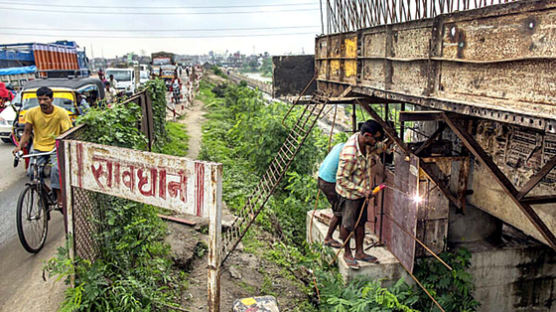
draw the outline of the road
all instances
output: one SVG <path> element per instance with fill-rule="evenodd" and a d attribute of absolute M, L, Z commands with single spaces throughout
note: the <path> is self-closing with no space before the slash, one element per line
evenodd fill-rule
<path fill-rule="evenodd" d="M 19 241 L 15 223 L 16 205 L 18 197 L 27 180 L 22 164 L 17 168 L 13 168 L 13 158 L 10 151 L 15 147 L 10 144 L 0 143 L 0 312 L 6 311 L 55 311 L 63 298 L 63 293 L 65 286 L 62 281 L 56 282 L 53 277 L 44 282 L 42 269 L 46 261 L 56 255 L 57 248 L 64 245 L 63 217 L 58 213 L 53 213 L 49 223 L 48 238 L 42 251 L 35 255 L 31 255 L 24 250 Z"/>

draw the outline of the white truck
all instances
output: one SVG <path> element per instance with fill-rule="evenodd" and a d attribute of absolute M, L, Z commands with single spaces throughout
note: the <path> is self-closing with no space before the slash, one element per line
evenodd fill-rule
<path fill-rule="evenodd" d="M 123 92 L 127 95 L 130 95 L 136 92 L 138 86 L 136 81 L 135 74 L 135 70 L 132 68 L 107 68 L 106 71 L 106 78 L 109 82 L 110 78 L 110 75 L 113 75 L 116 82 L 116 88 L 118 92 Z"/>

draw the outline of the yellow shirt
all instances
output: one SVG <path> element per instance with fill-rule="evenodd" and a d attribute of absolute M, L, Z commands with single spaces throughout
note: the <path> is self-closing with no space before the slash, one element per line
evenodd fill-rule
<path fill-rule="evenodd" d="M 25 122 L 32 124 L 34 133 L 33 148 L 40 151 L 45 152 L 53 150 L 55 146 L 55 138 L 73 126 L 65 110 L 59 107 L 55 106 L 53 112 L 50 114 L 46 114 L 42 112 L 40 106 L 31 109 L 26 113 L 25 118 L 26 118 Z"/>

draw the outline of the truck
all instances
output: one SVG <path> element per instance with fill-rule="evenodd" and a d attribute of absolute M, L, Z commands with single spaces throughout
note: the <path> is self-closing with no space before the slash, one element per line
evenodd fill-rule
<path fill-rule="evenodd" d="M 126 95 L 130 95 L 134 93 L 138 87 L 136 77 L 136 71 L 132 68 L 109 68 L 105 70 L 107 80 L 112 74 L 116 82 L 116 89 L 118 93 L 125 93 Z"/>
<path fill-rule="evenodd" d="M 175 62 L 175 56 L 173 53 L 161 51 L 162 52 L 156 52 L 151 54 L 152 64 L 152 73 L 153 75 L 162 79 L 165 81 L 167 88 L 168 88 L 172 80 L 177 69 Z"/>
<path fill-rule="evenodd" d="M 72 76 L 75 77 L 87 77 L 90 75 L 88 59 L 84 50 L 79 49 L 79 46 L 73 41 L 58 41 L 51 43 L 35 43 L 37 42 L 25 43 L 1 44 L 0 49 L 0 78 L 1 81 L 19 85 L 33 78 L 60 78 Z"/>

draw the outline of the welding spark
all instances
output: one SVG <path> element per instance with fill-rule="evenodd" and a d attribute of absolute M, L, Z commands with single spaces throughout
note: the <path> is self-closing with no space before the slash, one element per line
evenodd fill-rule
<path fill-rule="evenodd" d="M 413 203 L 419 204 L 421 203 L 423 199 L 421 199 L 423 198 L 418 195 L 420 194 L 415 194 L 412 199 L 415 202 Z"/>

